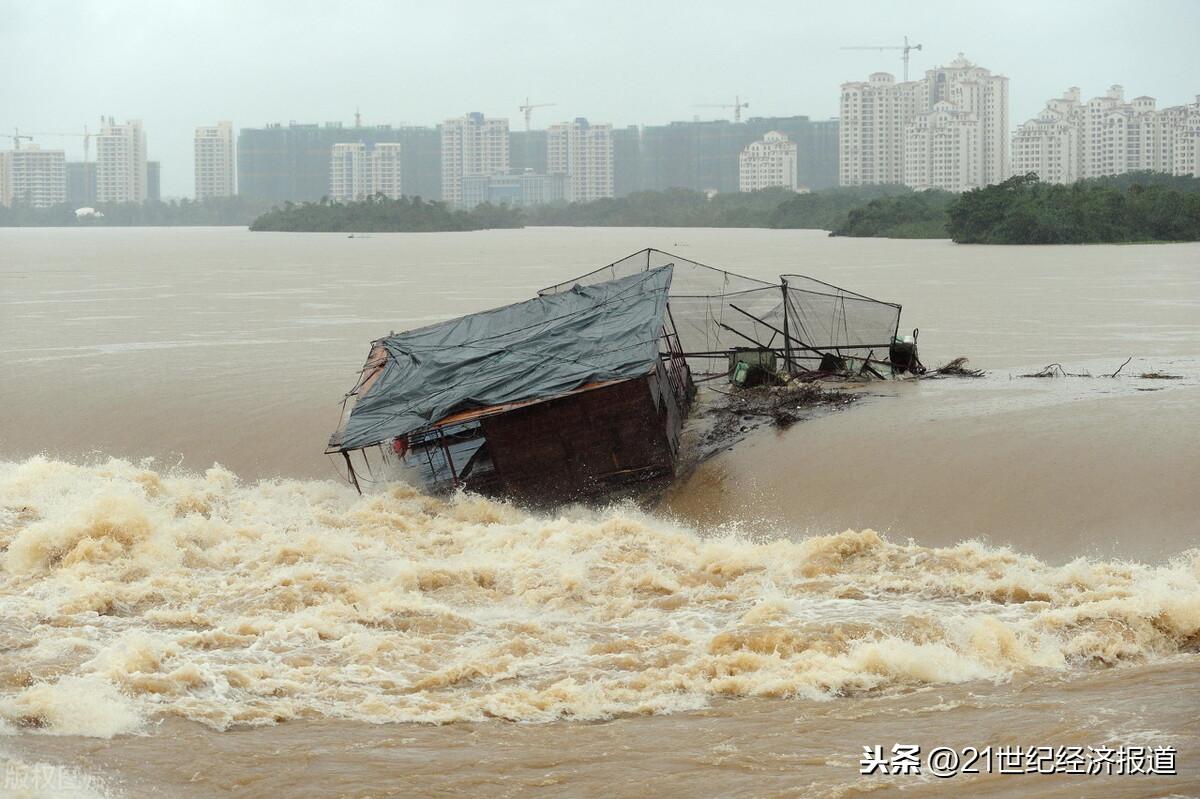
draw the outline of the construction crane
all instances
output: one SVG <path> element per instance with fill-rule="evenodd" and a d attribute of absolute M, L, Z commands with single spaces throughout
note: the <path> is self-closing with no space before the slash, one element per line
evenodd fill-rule
<path fill-rule="evenodd" d="M 880 51 L 891 50 L 902 50 L 903 72 L 903 78 L 906 83 L 908 80 L 910 51 L 915 50 L 919 51 L 923 49 L 921 44 L 914 45 L 910 45 L 907 36 L 904 36 L 904 41 L 903 45 L 897 46 L 847 46 L 840 48 L 844 50 L 876 50 Z"/>
<path fill-rule="evenodd" d="M 92 135 L 89 131 L 86 124 L 82 133 L 48 132 L 36 132 L 32 135 L 41 136 L 64 137 L 80 137 L 83 139 L 84 159 L 85 163 L 89 158 L 90 142 Z"/>
<path fill-rule="evenodd" d="M 741 110 L 744 108 L 749 108 L 749 103 L 740 101 L 740 96 L 735 96 L 735 104 L 701 104 L 693 105 L 693 107 L 734 109 L 734 121 L 740 123 L 741 119 Z"/>
<path fill-rule="evenodd" d="M 525 120 L 525 130 L 528 131 L 531 129 L 531 115 L 533 110 L 538 108 L 551 107 L 556 105 L 556 103 L 551 103 L 531 104 L 530 99 L 527 97 L 524 104 L 519 106 L 519 111 L 523 112 Z"/>
<path fill-rule="evenodd" d="M 11 139 L 13 143 L 14 150 L 20 150 L 20 142 L 23 140 L 32 141 L 32 136 L 20 134 L 19 129 L 14 128 L 14 134 L 0 134 L 0 137 Z"/>

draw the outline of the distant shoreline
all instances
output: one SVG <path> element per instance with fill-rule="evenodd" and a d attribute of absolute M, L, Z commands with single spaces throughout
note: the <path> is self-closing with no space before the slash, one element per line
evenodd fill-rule
<path fill-rule="evenodd" d="M 441 201 L 377 196 L 350 203 L 319 201 L 263 209 L 261 205 L 241 198 L 188 202 L 100 205 L 98 215 L 78 217 L 68 205 L 45 209 L 0 207 L 0 227 L 90 228 L 95 227 L 234 227 L 256 232 L 338 233 L 348 235 L 396 232 L 458 232 L 531 227 L 777 229 L 823 230 L 833 237 L 948 240 L 963 244 L 1123 244 L 1200 242 L 1200 178 L 1141 172 L 1062 185 L 1042 183 L 1032 174 L 1013 177 L 1003 183 L 959 194 L 886 185 L 836 188 L 801 194 L 780 188 L 745 193 L 709 194 L 683 189 L 641 192 L 586 202 L 521 208 L 483 204 L 468 210 L 454 209 Z"/>

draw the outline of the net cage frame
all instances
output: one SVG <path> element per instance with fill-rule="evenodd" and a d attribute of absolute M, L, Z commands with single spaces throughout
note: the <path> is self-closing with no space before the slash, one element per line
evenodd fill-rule
<path fill-rule="evenodd" d="M 576 286 L 606 282 L 664 266 L 674 267 L 659 346 L 659 359 L 676 394 L 684 390 L 693 375 L 718 376 L 728 373 L 731 353 L 743 349 L 774 352 L 787 373 L 814 372 L 828 355 L 856 358 L 865 365 L 889 366 L 889 347 L 898 337 L 902 306 L 862 294 L 807 275 L 795 273 L 779 274 L 778 283 L 751 277 L 653 248 L 646 248 L 578 276 L 538 290 L 538 297 L 570 291 Z M 432 483 L 448 474 L 454 487 L 464 478 L 456 461 L 455 442 L 484 416 L 505 411 L 504 406 L 483 410 L 471 419 L 459 421 L 450 416 L 409 434 L 426 464 Z M 327 447 L 327 454 L 343 454 L 349 479 L 357 488 L 360 478 L 349 456 L 355 449 L 360 453 L 367 476 L 390 472 L 406 460 L 384 441 L 358 447 Z M 342 398 L 342 418 L 348 415 L 373 363 L 368 357 L 357 385 Z M 372 464 L 371 451 L 378 453 Z"/>
<path fill-rule="evenodd" d="M 334 439 L 344 427 L 361 394 L 366 391 L 388 357 L 380 347 L 389 336 L 371 341 L 367 358 L 353 387 L 341 399 L 338 426 L 325 451 L 327 455 L 342 455 L 345 467 L 344 478 L 361 493 L 361 482 L 375 483 L 390 479 L 402 470 L 414 470 L 423 484 L 435 489 L 441 487 L 460 488 L 470 470 L 480 466 L 475 459 L 487 441 L 480 423 L 488 417 L 509 412 L 516 408 L 569 396 L 637 377 L 625 377 L 583 385 L 568 391 L 450 414 L 399 436 L 406 442 L 403 452 L 395 448 L 396 436 L 356 446 L 335 445 Z M 668 291 L 658 329 L 653 336 L 658 355 L 645 374 L 657 374 L 678 403 L 684 404 L 694 390 L 689 364 L 683 355 Z M 363 462 L 358 468 L 350 458 L 355 451 Z M 488 462 L 481 464 L 485 472 L 491 468 Z M 620 299 L 620 294 L 600 305 Z M 544 295 L 539 291 L 535 299 Z"/>
<path fill-rule="evenodd" d="M 726 370 L 712 368 L 719 362 L 727 362 L 732 350 L 743 348 L 771 351 L 783 359 L 786 372 L 811 371 L 803 363 L 820 362 L 830 353 L 839 359 L 849 356 L 870 363 L 888 364 L 884 357 L 898 337 L 902 305 L 880 300 L 804 274 L 784 273 L 774 283 L 705 264 L 662 250 L 646 248 L 579 276 L 541 289 L 539 295 L 569 291 L 572 287 L 610 280 L 669 264 L 675 268 L 669 297 L 683 353 L 697 374 L 718 374 Z"/>

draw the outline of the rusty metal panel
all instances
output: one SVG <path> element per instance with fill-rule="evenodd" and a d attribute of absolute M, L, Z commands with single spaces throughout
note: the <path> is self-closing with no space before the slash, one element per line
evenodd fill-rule
<path fill-rule="evenodd" d="M 675 451 L 667 431 L 670 415 L 656 406 L 649 378 L 635 378 L 590 391 L 520 408 L 481 420 L 497 476 L 504 492 L 518 497 L 537 499 L 579 498 L 594 495 L 626 483 L 674 474 Z"/>

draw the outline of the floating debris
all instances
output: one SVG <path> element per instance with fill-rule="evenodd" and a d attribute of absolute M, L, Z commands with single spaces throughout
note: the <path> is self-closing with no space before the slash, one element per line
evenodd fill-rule
<path fill-rule="evenodd" d="M 1094 376 L 1089 373 L 1068 373 L 1060 363 L 1053 363 L 1044 367 L 1037 372 L 1019 375 L 1022 378 L 1046 378 L 1073 377 L 1090 378 Z"/>
<path fill-rule="evenodd" d="M 950 377 L 961 377 L 976 378 L 985 376 L 986 372 L 981 369 L 968 368 L 968 358 L 960 356 L 941 366 L 926 373 L 925 378 Z"/>

